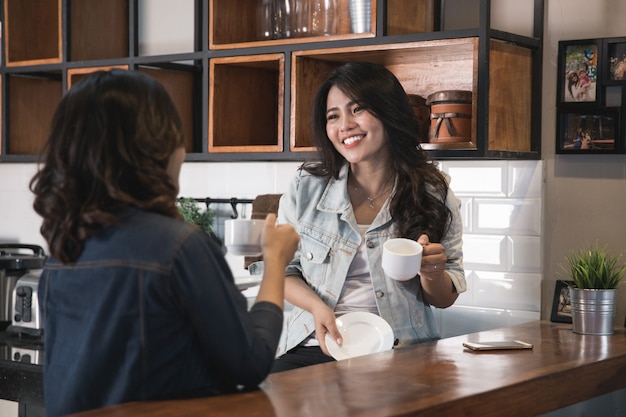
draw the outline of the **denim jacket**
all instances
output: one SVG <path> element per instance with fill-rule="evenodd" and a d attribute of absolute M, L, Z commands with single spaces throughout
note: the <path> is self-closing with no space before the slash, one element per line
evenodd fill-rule
<path fill-rule="evenodd" d="M 182 221 L 133 208 L 121 210 L 119 223 L 107 228 L 87 240 L 82 254 L 74 264 L 66 265 L 50 260 L 42 272 L 39 295 L 45 322 L 45 339 L 44 390 L 47 415 L 52 417 L 129 401 L 202 396 L 232 391 L 241 386 L 254 387 L 265 378 L 273 362 L 283 322 L 283 313 L 279 306 L 268 302 L 257 303 L 248 312 L 246 299 L 237 288 L 229 268 L 220 250 L 206 233 Z"/>
<path fill-rule="evenodd" d="M 300 170 L 286 193 L 281 197 L 279 209 L 279 222 L 293 224 L 301 238 L 300 247 L 293 261 L 287 268 L 287 275 L 300 275 L 330 308 L 334 308 L 340 296 L 350 265 L 362 241 L 347 191 L 348 163 L 341 169 L 338 179 L 325 180 Z M 420 280 L 397 281 L 386 276 L 381 267 L 382 247 L 386 240 L 396 235 L 395 225 L 392 221 L 387 200 L 365 234 L 365 242 L 373 289 L 379 313 L 392 327 L 397 346 L 437 339 L 440 335 L 430 306 L 424 301 Z M 452 223 L 442 242 L 448 258 L 446 269 L 458 293 L 467 290 L 462 262 L 462 224 L 459 199 L 449 189 L 446 204 L 452 212 Z M 280 356 L 306 339 L 314 330 L 313 314 L 294 306 L 286 316 L 277 354 Z"/>

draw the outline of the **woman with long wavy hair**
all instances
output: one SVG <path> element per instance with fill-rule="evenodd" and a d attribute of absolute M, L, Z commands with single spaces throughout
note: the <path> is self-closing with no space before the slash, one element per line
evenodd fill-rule
<path fill-rule="evenodd" d="M 391 325 L 397 346 L 437 339 L 438 331 L 430 306 L 444 308 L 452 305 L 460 293 L 466 290 L 462 259 L 462 226 L 459 201 L 449 188 L 447 178 L 420 147 L 420 129 L 406 92 L 396 77 L 383 66 L 365 62 L 346 63 L 334 70 L 319 88 L 313 102 L 312 137 L 317 150 L 316 157 L 302 165 L 289 190 L 280 198 L 279 221 L 293 225 L 301 236 L 300 248 L 287 270 L 285 297 L 294 307 L 287 317 L 279 346 L 279 356 L 273 368 L 275 372 L 332 360 L 325 339 L 327 335 L 339 344 L 343 341 L 334 320 L 347 312 L 364 311 L 379 315 Z M 422 269 L 412 280 L 402 282 L 394 280 L 384 273 L 381 266 L 382 247 L 387 238 L 408 237 L 423 245 Z"/>
<path fill-rule="evenodd" d="M 262 243 L 267 266 L 255 305 L 248 312 L 246 299 L 238 290 L 221 250 L 206 233 L 180 219 L 177 209 L 178 179 L 185 154 L 181 123 L 174 104 L 163 87 L 149 76 L 133 71 L 115 70 L 91 73 L 71 88 L 56 110 L 39 170 L 31 182 L 35 211 L 43 217 L 41 230 L 52 254 L 40 277 L 39 300 L 45 325 L 44 393 L 47 415 L 53 417 L 129 401 L 175 398 L 217 394 L 259 384 L 271 369 L 282 325 L 284 270 L 297 248 L 298 236 L 290 225 L 275 226 L 275 215 L 268 216 Z"/>

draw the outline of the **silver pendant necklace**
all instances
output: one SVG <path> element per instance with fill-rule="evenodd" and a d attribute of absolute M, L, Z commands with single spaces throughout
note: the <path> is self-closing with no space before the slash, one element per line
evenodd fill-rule
<path fill-rule="evenodd" d="M 363 192 L 361 190 L 359 187 L 353 184 L 354 191 L 358 192 L 360 194 L 364 197 L 366 198 L 369 203 L 369 205 L 368 205 L 371 210 L 375 210 L 376 206 L 375 205 L 375 201 L 379 199 L 379 198 L 383 196 L 391 190 L 391 187 L 389 187 L 385 188 L 383 192 L 377 196 L 376 197 L 372 197 L 367 195 Z"/>

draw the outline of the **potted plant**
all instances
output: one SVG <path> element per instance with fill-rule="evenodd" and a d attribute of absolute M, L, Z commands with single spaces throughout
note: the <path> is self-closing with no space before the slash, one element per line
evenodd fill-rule
<path fill-rule="evenodd" d="M 194 224 L 207 233 L 212 234 L 212 226 L 215 215 L 213 211 L 208 207 L 203 211 L 201 211 L 197 201 L 192 198 L 180 198 L 177 203 L 179 212 L 184 220 L 189 223 Z"/>
<path fill-rule="evenodd" d="M 567 283 L 569 287 L 572 316 L 573 332 L 582 334 L 605 335 L 612 334 L 614 323 L 617 299 L 617 288 L 626 269 L 626 265 L 621 262 L 622 255 L 612 255 L 607 251 L 607 246 L 601 247 L 597 243 L 571 252 L 566 258 L 566 267 L 562 266 L 571 282 Z"/>
<path fill-rule="evenodd" d="M 195 225 L 208 234 L 224 252 L 223 242 L 219 239 L 212 229 L 215 216 L 215 212 L 208 207 L 204 210 L 201 210 L 196 200 L 192 198 L 179 198 L 177 202 L 178 210 L 182 218 L 187 222 Z"/>

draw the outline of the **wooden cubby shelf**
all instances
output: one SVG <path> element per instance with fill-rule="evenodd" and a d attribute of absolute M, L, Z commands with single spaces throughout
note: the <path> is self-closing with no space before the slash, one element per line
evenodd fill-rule
<path fill-rule="evenodd" d="M 4 0 L 3 8 L 4 12 L 4 62 L 6 66 L 19 66 L 62 62 L 62 27 L 61 22 L 62 0 L 29 1 L 19 0 Z"/>
<path fill-rule="evenodd" d="M 273 54 L 241 57 L 215 58 L 210 61 L 209 106 L 209 140 L 208 147 L 210 152 L 279 152 L 283 150 L 283 124 L 284 58 L 284 54 Z"/>
<path fill-rule="evenodd" d="M 293 53 L 292 69 L 292 98 L 291 106 L 292 116 L 292 150 L 310 150 L 309 125 L 308 121 L 312 110 L 312 101 L 317 88 L 331 70 L 346 62 L 355 61 L 366 61 L 384 65 L 399 79 L 407 93 L 425 97 L 434 92 L 445 89 L 474 90 L 476 84 L 477 62 L 475 55 L 477 41 L 473 38 L 448 40 L 352 47 L 337 49 L 311 50 Z"/>
<path fill-rule="evenodd" d="M 129 0 L 70 0 L 69 5 L 69 21 L 70 25 L 69 38 L 69 61 L 81 61 L 105 59 L 115 59 L 126 58 L 129 54 Z"/>
<path fill-rule="evenodd" d="M 8 97 L 8 115 L 2 119 L 6 121 L 8 133 L 11 140 L 5 149 L 6 153 L 16 155 L 35 155 L 40 152 L 47 138 L 54 111 L 62 98 L 63 88 L 60 72 L 40 75 L 26 74 L 12 74 L 8 76 L 4 92 Z"/>

